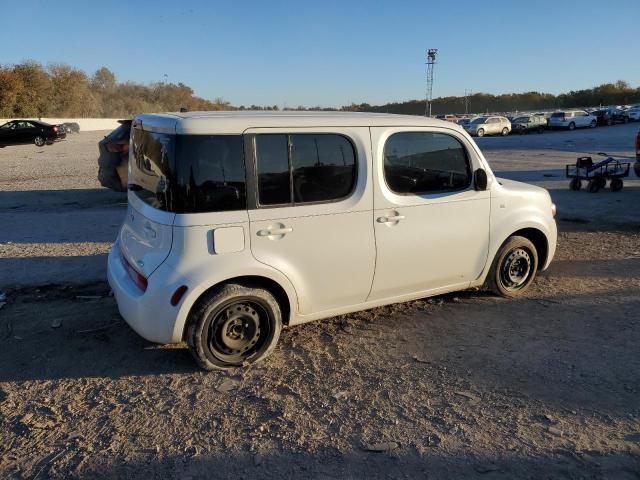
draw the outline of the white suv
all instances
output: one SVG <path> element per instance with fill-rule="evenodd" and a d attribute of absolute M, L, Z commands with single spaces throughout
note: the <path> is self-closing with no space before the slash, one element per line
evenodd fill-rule
<path fill-rule="evenodd" d="M 507 136 L 511 131 L 512 127 L 510 122 L 506 117 L 500 116 L 480 116 L 472 119 L 464 128 L 469 134 L 481 137 L 488 135 L 498 135 Z"/>
<path fill-rule="evenodd" d="M 421 117 L 374 114 L 318 113 L 194 112 L 137 116 L 133 123 L 129 164 L 129 206 L 122 228 L 108 258 L 108 277 L 122 315 L 135 331 L 152 342 L 171 343 L 186 341 L 198 364 L 206 369 L 238 367 L 264 358 L 274 349 L 282 327 L 485 284 L 499 294 L 510 298 L 526 292 L 537 271 L 548 267 L 556 248 L 555 208 L 546 190 L 513 181 L 496 179 L 474 141 L 456 124 Z"/>
<path fill-rule="evenodd" d="M 565 111 L 560 111 L 552 113 L 549 119 L 549 127 L 553 129 L 556 128 L 566 128 L 573 131 L 575 128 L 586 127 L 595 128 L 597 125 L 597 118 L 593 115 L 584 110 L 567 110 Z"/>

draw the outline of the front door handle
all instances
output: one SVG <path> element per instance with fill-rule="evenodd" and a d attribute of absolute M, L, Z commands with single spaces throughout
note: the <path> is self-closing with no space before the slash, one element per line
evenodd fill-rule
<path fill-rule="evenodd" d="M 284 227 L 286 228 L 268 229 L 259 230 L 257 233 L 258 236 L 271 236 L 284 235 L 293 231 L 294 230 L 290 227 Z"/>
<path fill-rule="evenodd" d="M 386 216 L 378 217 L 377 220 L 378 223 L 383 223 L 396 222 L 405 219 L 405 215 L 395 215 L 393 216 Z"/>

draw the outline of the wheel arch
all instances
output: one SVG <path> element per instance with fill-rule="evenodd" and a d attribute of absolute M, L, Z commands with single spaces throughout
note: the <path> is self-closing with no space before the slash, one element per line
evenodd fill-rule
<path fill-rule="evenodd" d="M 546 234 L 542 231 L 533 227 L 526 227 L 528 228 L 523 228 L 516 231 L 507 236 L 501 244 L 496 253 L 499 252 L 501 247 L 508 241 L 510 237 L 519 236 L 526 238 L 533 243 L 534 246 L 538 255 L 538 271 L 541 270 L 546 263 L 549 252 L 549 243 Z"/>
<path fill-rule="evenodd" d="M 281 309 L 283 325 L 288 326 L 295 308 L 295 298 L 277 281 L 266 276 L 252 274 L 254 275 L 241 275 L 229 278 L 219 281 L 200 291 L 189 307 L 182 322 L 175 326 L 179 328 L 180 338 L 184 341 L 191 312 L 197 307 L 201 299 L 207 294 L 228 284 L 238 284 L 246 286 L 263 288 L 273 294 Z"/>

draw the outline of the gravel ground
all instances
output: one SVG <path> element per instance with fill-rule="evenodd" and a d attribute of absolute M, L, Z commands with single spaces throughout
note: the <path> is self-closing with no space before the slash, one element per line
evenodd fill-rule
<path fill-rule="evenodd" d="M 203 373 L 196 368 L 184 347 L 155 346 L 142 340 L 121 321 L 98 262 L 77 259 L 102 260 L 122 215 L 122 196 L 99 189 L 94 178 L 97 134 L 83 133 L 38 154 L 33 146 L 0 150 L 0 206 L 3 224 L 13 226 L 0 232 L 0 283 L 9 295 L 0 313 L 0 478 L 497 478 L 640 479 L 640 246 L 639 181 L 631 180 L 620 194 L 568 192 L 565 179 L 551 176 L 580 152 L 600 150 L 589 143 L 598 141 L 619 154 L 631 154 L 632 125 L 586 131 L 485 139 L 478 142 L 497 171 L 549 187 L 560 208 L 560 239 L 555 261 L 523 299 L 503 300 L 477 290 L 376 309 L 285 330 L 275 354 L 259 366 L 223 373 Z M 562 149 L 571 134 L 575 145 Z"/>

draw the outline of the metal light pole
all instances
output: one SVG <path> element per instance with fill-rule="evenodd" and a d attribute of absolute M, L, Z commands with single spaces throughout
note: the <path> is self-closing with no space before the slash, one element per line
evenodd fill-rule
<path fill-rule="evenodd" d="M 432 95 L 434 72 L 434 66 L 436 62 L 437 49 L 428 49 L 426 54 L 427 62 L 427 80 L 426 95 L 425 112 L 425 116 L 431 117 L 432 112 L 431 111 Z"/>

